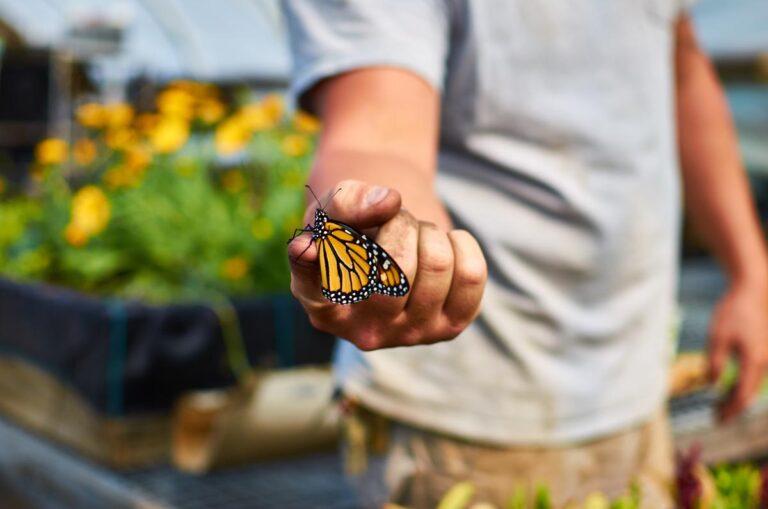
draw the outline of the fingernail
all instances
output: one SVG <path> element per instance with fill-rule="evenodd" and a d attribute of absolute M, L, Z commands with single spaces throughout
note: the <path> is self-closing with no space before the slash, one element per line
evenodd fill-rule
<path fill-rule="evenodd" d="M 388 188 L 380 186 L 373 186 L 368 192 L 365 197 L 365 205 L 372 206 L 382 201 L 386 197 L 389 192 Z"/>

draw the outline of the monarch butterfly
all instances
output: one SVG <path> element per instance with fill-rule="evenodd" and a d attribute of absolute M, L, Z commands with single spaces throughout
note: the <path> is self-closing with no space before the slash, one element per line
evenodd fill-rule
<path fill-rule="evenodd" d="M 374 292 L 386 295 L 398 297 L 406 295 L 409 290 L 409 283 L 403 271 L 392 257 L 374 241 L 350 226 L 330 218 L 326 212 L 324 207 L 310 187 L 306 186 L 318 203 L 314 218 L 314 224 L 295 231 L 289 243 L 303 232 L 312 232 L 312 240 L 317 248 L 321 277 L 321 290 L 324 297 L 334 303 L 349 304 L 368 299 Z"/>

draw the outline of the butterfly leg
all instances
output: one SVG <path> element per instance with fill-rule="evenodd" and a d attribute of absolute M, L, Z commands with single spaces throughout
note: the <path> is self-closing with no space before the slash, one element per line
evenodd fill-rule
<path fill-rule="evenodd" d="M 301 259 L 301 258 L 303 255 L 309 248 L 312 244 L 312 240 L 311 238 L 306 247 L 300 254 L 296 259 Z"/>
<path fill-rule="evenodd" d="M 307 224 L 305 228 L 300 229 L 296 228 L 292 236 L 287 242 L 288 243 L 292 242 L 294 239 L 302 233 L 307 232 L 311 232 L 313 231 L 310 224 Z"/>

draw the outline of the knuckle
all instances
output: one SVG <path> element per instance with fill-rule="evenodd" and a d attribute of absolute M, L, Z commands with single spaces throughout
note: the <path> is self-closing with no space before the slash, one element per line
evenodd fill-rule
<path fill-rule="evenodd" d="M 445 273 L 452 270 L 454 261 L 453 256 L 450 250 L 437 244 L 433 245 L 423 251 L 421 256 L 420 265 L 423 270 L 434 273 Z"/>
<path fill-rule="evenodd" d="M 384 344 L 379 337 L 370 335 L 363 335 L 357 337 L 353 340 L 351 340 L 360 350 L 368 352 L 376 350 L 382 348 L 383 344 Z"/>
<path fill-rule="evenodd" d="M 483 259 L 476 259 L 465 260 L 456 270 L 456 276 L 460 283 L 464 285 L 475 286 L 479 286 L 484 285 L 487 279 L 487 267 Z"/>
<path fill-rule="evenodd" d="M 470 322 L 467 320 L 448 320 L 446 324 L 443 328 L 443 335 L 448 339 L 452 339 L 460 335 L 466 328 Z"/>
<path fill-rule="evenodd" d="M 338 335 L 339 331 L 344 327 L 345 323 L 342 317 L 339 316 L 335 309 L 323 304 L 319 304 L 312 302 L 302 302 L 304 308 L 306 312 L 311 325 L 315 328 L 322 331 Z"/>
<path fill-rule="evenodd" d="M 399 335 L 399 339 L 398 343 L 403 346 L 415 346 L 423 343 L 424 335 L 422 331 L 418 328 L 414 328 L 410 330 Z"/>
<path fill-rule="evenodd" d="M 448 341 L 455 339 L 461 332 L 453 329 L 444 328 L 430 335 L 429 340 L 424 342 L 427 344 L 431 344 Z"/>
<path fill-rule="evenodd" d="M 316 314 L 309 313 L 308 316 L 311 325 L 315 328 L 322 331 L 327 332 L 332 332 L 328 330 L 328 324 L 325 319 Z"/>
<path fill-rule="evenodd" d="M 472 234 L 466 230 L 462 229 L 451 230 L 448 234 L 449 238 L 454 242 L 458 244 L 476 247 L 480 248 L 476 240 Z"/>
<path fill-rule="evenodd" d="M 401 222 L 409 227 L 413 228 L 417 228 L 419 223 L 417 219 L 407 210 L 401 208 L 394 217 Z"/>
<path fill-rule="evenodd" d="M 366 352 L 381 349 L 386 343 L 386 339 L 382 333 L 376 328 L 359 328 L 353 333 L 348 335 L 347 338 L 361 350 Z"/>
<path fill-rule="evenodd" d="M 428 339 L 423 342 L 430 343 L 434 343 L 446 341 L 454 339 L 462 333 L 469 323 L 468 321 L 462 320 L 452 320 L 445 316 L 438 320 L 430 329 L 430 333 L 427 335 Z"/>
<path fill-rule="evenodd" d="M 450 272 L 453 267 L 453 259 L 449 256 L 442 252 L 437 252 L 431 249 L 429 253 L 424 253 L 421 260 L 421 269 L 426 272 L 430 272 L 436 274 L 443 274 L 447 272 Z"/>
<path fill-rule="evenodd" d="M 444 315 L 444 325 L 447 329 L 456 333 L 457 334 L 462 332 L 473 323 L 480 312 L 480 306 L 479 303 L 474 306 L 467 306 L 462 309 L 457 309 Z"/>

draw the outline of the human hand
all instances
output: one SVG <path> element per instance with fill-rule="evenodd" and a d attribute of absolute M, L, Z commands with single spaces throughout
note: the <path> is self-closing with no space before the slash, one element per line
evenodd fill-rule
<path fill-rule="evenodd" d="M 710 377 L 713 382 L 718 380 L 730 356 L 735 354 L 739 361 L 739 373 L 737 382 L 719 408 L 719 416 L 722 421 L 728 421 L 742 412 L 751 404 L 758 394 L 768 365 L 768 291 L 762 288 L 745 285 L 734 285 L 720 300 L 715 310 L 710 328 L 709 360 L 710 364 Z"/>
<path fill-rule="evenodd" d="M 349 305 L 332 304 L 322 296 L 317 254 L 314 243 L 308 246 L 312 234 L 304 233 L 289 244 L 288 253 L 291 264 L 291 291 L 304 307 L 313 325 L 319 329 L 349 340 L 359 348 L 367 351 L 390 347 L 429 344 L 454 338 L 469 325 L 478 313 L 487 276 L 486 263 L 478 242 L 464 230 L 440 231 L 434 224 L 419 221 L 401 207 L 401 197 L 397 191 L 349 179 L 338 184 L 338 191 L 325 209 L 331 218 L 347 224 L 369 235 L 395 259 L 411 283 L 411 290 L 405 297 L 397 298 L 375 294 L 367 300 Z M 316 205 L 307 208 L 305 219 L 311 224 Z"/>

